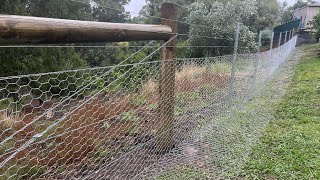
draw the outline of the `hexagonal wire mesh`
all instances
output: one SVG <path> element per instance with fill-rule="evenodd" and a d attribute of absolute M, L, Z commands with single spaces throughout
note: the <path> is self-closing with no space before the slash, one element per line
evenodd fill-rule
<path fill-rule="evenodd" d="M 234 160 L 241 161 L 241 153 L 255 135 L 251 133 L 252 128 L 264 123 L 252 119 L 245 121 L 234 121 L 230 117 L 235 116 L 246 103 L 250 101 L 256 92 L 259 92 L 295 48 L 296 37 L 292 39 L 283 45 L 270 51 L 252 54 L 240 54 L 235 64 L 232 64 L 233 55 L 194 59 L 190 58 L 176 59 L 174 121 L 164 132 L 170 133 L 174 146 L 165 153 L 161 153 L 156 149 L 157 143 L 164 144 L 158 132 L 167 115 L 158 117 L 159 104 L 167 99 L 159 99 L 159 72 L 160 62 L 146 62 L 108 67 L 0 78 L 1 103 L 0 136 L 0 179 L 130 179 L 151 178 L 165 179 L 190 177 L 197 178 L 224 177 L 236 173 L 237 165 Z M 235 67 L 234 79 L 231 78 L 232 65 Z"/>

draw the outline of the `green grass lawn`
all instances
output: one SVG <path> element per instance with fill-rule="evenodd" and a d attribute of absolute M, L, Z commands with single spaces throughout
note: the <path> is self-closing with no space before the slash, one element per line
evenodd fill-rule
<path fill-rule="evenodd" d="M 314 57 L 317 53 L 318 45 L 309 45 L 303 49 L 307 52 L 305 56 L 296 67 L 294 76 L 291 84 L 289 87 L 286 95 L 279 105 L 275 108 L 276 118 L 267 128 L 265 133 L 261 139 L 260 143 L 254 148 L 249 160 L 243 172 L 244 179 L 320 179 L 320 58 Z"/>

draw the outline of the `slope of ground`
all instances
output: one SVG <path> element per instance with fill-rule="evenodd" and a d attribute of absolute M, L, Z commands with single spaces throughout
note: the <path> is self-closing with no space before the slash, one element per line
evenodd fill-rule
<path fill-rule="evenodd" d="M 284 58 L 275 65 L 276 59 L 271 60 L 267 58 L 266 62 L 259 62 L 261 68 L 268 68 L 260 73 L 257 86 L 252 86 L 247 79 L 241 81 L 239 77 L 239 82 L 236 89 L 246 89 L 244 90 L 236 91 L 237 95 L 233 100 L 233 105 L 217 113 L 212 107 L 207 107 L 197 112 L 191 113 L 203 119 L 204 125 L 194 132 L 193 136 L 164 156 L 155 164 L 144 169 L 143 173 L 139 173 L 134 179 L 236 179 L 240 177 L 242 169 L 246 166 L 253 148 L 257 145 L 265 130 L 268 125 L 274 118 L 274 107 L 281 102 L 291 81 L 293 74 L 293 70 L 298 61 L 305 53 L 299 48 L 292 52 L 289 58 Z M 275 58 L 279 57 L 278 50 L 274 55 Z M 228 103 L 219 105 L 228 107 Z"/>
<path fill-rule="evenodd" d="M 275 118 L 268 126 L 265 133 L 261 139 L 260 143 L 254 148 L 247 165 L 244 169 L 244 177 L 251 179 L 255 178 L 258 179 L 320 179 L 320 58 L 316 57 L 319 45 L 309 45 L 302 48 L 305 54 L 298 65 L 295 68 L 294 75 L 291 84 L 287 90 L 285 97 L 281 101 L 275 108 Z"/>

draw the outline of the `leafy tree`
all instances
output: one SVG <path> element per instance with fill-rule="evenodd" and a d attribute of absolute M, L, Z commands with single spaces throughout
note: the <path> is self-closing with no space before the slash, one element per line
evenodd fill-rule
<path fill-rule="evenodd" d="M 276 0 L 259 0 L 257 1 L 256 2 L 257 12 L 258 13 L 249 18 L 249 22 L 245 22 L 250 28 L 252 31 L 257 32 L 258 32 L 267 28 L 273 27 L 276 22 L 278 18 L 280 13 L 279 6 L 279 2 Z"/>
<path fill-rule="evenodd" d="M 309 4 L 313 4 L 318 3 L 316 1 L 312 0 L 297 0 L 296 3 L 291 7 L 295 10 L 301 8 Z"/>
<path fill-rule="evenodd" d="M 11 76 L 21 74 L 28 74 L 46 72 L 50 72 L 57 71 L 65 69 L 73 69 L 85 66 L 85 61 L 81 59 L 78 53 L 76 53 L 74 48 L 22 48 L 2 48 L 0 52 L 0 65 L 1 63 L 0 74 L 2 75 Z"/>
<path fill-rule="evenodd" d="M 43 17 L 80 20 L 99 21 L 124 22 L 128 19 L 129 15 L 125 12 L 124 5 L 130 1 L 128 0 L 78 0 L 74 1 L 62 0 L 0 0 L 0 13 L 5 14 L 26 15 Z M 104 49 L 103 51 L 97 49 L 79 48 L 74 49 L 72 48 L 65 49 L 57 48 L 28 49 L 18 48 L 8 48 L 4 49 L 0 49 L 1 59 L 2 63 L 1 64 L 0 76 L 5 76 L 23 74 L 42 72 L 64 70 L 72 68 L 77 68 L 85 66 L 87 61 L 89 65 L 101 66 L 101 63 L 93 63 L 92 61 L 103 58 L 108 59 L 110 54 L 115 53 L 115 50 Z M 49 60 L 54 60 L 56 66 L 46 66 Z M 112 10 L 104 8 L 105 5 L 113 7 L 118 10 Z M 74 61 L 65 61 L 68 59 L 72 59 Z M 68 62 L 68 66 L 64 63 L 64 62 Z"/>
<path fill-rule="evenodd" d="M 314 18 L 314 20 L 310 23 L 312 24 L 313 36 L 317 39 L 319 39 L 320 37 L 320 13 L 318 13 Z"/>
<path fill-rule="evenodd" d="M 128 21 L 130 16 L 130 14 L 126 12 L 124 6 L 130 2 L 130 0 L 93 0 L 95 5 L 93 7 L 93 11 L 92 16 L 93 14 L 93 19 L 102 22 L 112 22 L 123 23 Z"/>
<path fill-rule="evenodd" d="M 85 62 L 81 59 L 74 49 L 70 48 L 66 49 L 56 48 L 0 48 L 1 65 L 0 76 L 4 76 L 33 73 L 42 72 L 54 71 L 84 66 Z M 25 15 L 47 17 L 78 19 L 88 19 L 89 10 L 89 6 L 72 2 L 66 2 L 59 0 L 54 1 L 46 0 L 16 0 L 12 1 L 6 0 L 1 0 L 4 1 L 4 5 L 0 7 L 0 14 L 8 14 Z M 86 9 L 88 11 L 82 11 Z"/>
<path fill-rule="evenodd" d="M 234 43 L 235 26 L 237 22 L 241 23 L 240 47 L 254 48 L 255 44 L 255 34 L 249 30 L 249 27 L 242 22 L 247 22 L 253 15 L 257 14 L 257 8 L 254 0 L 233 0 L 225 3 L 217 2 L 208 4 L 201 2 L 197 2 L 192 4 L 189 9 L 190 10 L 190 14 L 187 20 L 190 24 L 204 24 L 208 27 L 196 26 L 190 26 L 190 33 L 191 37 L 188 42 L 193 46 L 231 46 L 229 48 L 211 48 L 205 49 L 211 57 L 213 55 L 230 54 L 234 48 L 231 47 Z M 202 38 L 197 36 L 210 36 L 216 38 Z M 202 54 L 198 52 L 197 55 Z"/>
<path fill-rule="evenodd" d="M 279 12 L 280 7 L 277 0 L 252 0 L 248 1 L 244 0 L 202 0 L 198 1 L 192 0 L 173 0 L 169 1 L 178 4 L 179 16 L 178 18 L 179 32 L 185 34 L 190 33 L 191 36 L 195 35 L 219 37 L 224 37 L 231 40 L 207 40 L 203 38 L 199 38 L 191 37 L 188 41 L 190 45 L 200 45 L 204 46 L 215 45 L 225 45 L 227 46 L 233 43 L 232 40 L 234 37 L 234 25 L 236 21 L 241 22 L 243 26 L 242 31 L 248 28 L 248 32 L 251 39 L 254 35 L 252 33 L 274 26 L 279 16 L 280 10 Z M 147 4 L 140 12 L 140 16 L 134 19 L 137 22 L 151 23 L 156 24 L 160 23 L 159 17 L 161 16 L 160 10 L 162 2 L 166 0 L 146 0 Z M 229 53 L 233 50 L 229 49 L 227 51 L 223 48 L 212 50 L 211 50 L 201 48 L 193 50 L 193 56 L 198 56 L 220 54 Z M 235 17 L 244 12 L 246 7 L 247 9 L 246 14 L 240 18 Z M 208 26 L 208 28 L 203 28 L 203 26 Z M 234 20 L 231 24 L 230 19 Z M 242 10 L 237 13 L 238 9 Z M 253 47 L 252 43 L 249 48 Z M 183 38 L 179 36 L 180 40 Z M 199 9 L 198 6 L 202 6 Z M 181 23 L 187 21 L 187 23 Z M 247 35 L 246 38 L 250 38 Z M 180 50 L 178 49 L 178 55 Z"/>
<path fill-rule="evenodd" d="M 288 3 L 286 1 L 284 2 L 283 2 L 280 8 L 281 18 L 281 22 L 282 24 L 288 22 L 292 20 L 292 14 L 293 10 L 292 6 L 288 7 Z"/>
<path fill-rule="evenodd" d="M 250 4 L 256 7 L 256 13 L 254 13 L 248 17 L 243 21 L 242 22 L 250 28 L 253 32 L 257 32 L 265 29 L 274 25 L 279 16 L 279 2 L 276 0 L 254 0 L 254 4 Z M 232 0 L 214 0 L 214 2 L 219 2 L 224 4 L 232 2 L 235 2 Z M 211 6 L 212 2 L 211 0 L 201 0 L 209 6 Z"/>
<path fill-rule="evenodd" d="M 111 55 L 118 54 L 119 50 L 111 49 L 105 49 L 101 50 L 97 49 L 81 48 L 0 48 L 0 77 L 6 76 L 26 74 L 57 71 L 71 69 L 77 69 L 88 65 L 95 66 L 101 66 L 102 62 L 101 59 L 104 58 L 105 65 L 112 64 L 113 59 L 109 61 Z M 0 14 L 9 14 L 35 16 L 53 18 L 69 19 L 95 21 L 125 22 L 129 15 L 125 11 L 123 6 L 130 1 L 128 0 L 58 0 L 0 0 Z M 63 93 L 61 89 L 65 89 L 69 85 L 66 83 L 59 84 L 58 80 L 53 89 L 50 85 L 41 86 L 42 90 L 52 95 L 49 96 L 59 95 L 63 96 L 68 94 L 68 92 Z M 18 83 L 26 84 L 31 80 L 27 78 L 22 78 Z M 102 7 L 110 4 L 118 10 L 112 10 Z M 19 101 L 18 94 L 11 94 L 15 102 Z M 29 84 L 36 89 L 40 88 L 37 83 Z M 59 78 L 65 79 L 68 74 L 61 74 Z M 34 97 L 41 93 L 34 91 L 32 93 Z M 72 79 L 68 78 L 68 81 L 75 81 Z M 95 63 L 93 63 L 96 59 L 100 60 Z M 4 85 L 0 81 L 0 86 Z M 11 88 L 17 88 L 16 86 Z"/>
<path fill-rule="evenodd" d="M 143 22 L 147 24 L 160 24 L 160 18 L 157 17 L 161 17 L 161 9 L 162 3 L 167 2 L 166 0 L 146 0 L 146 4 L 142 9 L 140 12 L 140 16 L 135 19 L 138 21 Z M 177 4 L 182 6 L 178 6 L 178 15 L 177 20 L 179 21 L 178 23 L 178 27 L 179 33 L 183 34 L 188 32 L 189 30 L 189 25 L 185 23 L 181 23 L 187 20 L 186 19 L 189 13 L 188 6 L 195 2 L 197 0 L 171 0 L 170 2 Z"/>

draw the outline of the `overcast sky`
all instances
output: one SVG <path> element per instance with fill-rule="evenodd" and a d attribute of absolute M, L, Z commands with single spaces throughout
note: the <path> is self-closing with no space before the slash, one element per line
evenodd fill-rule
<path fill-rule="evenodd" d="M 281 2 L 287 1 L 289 5 L 293 5 L 296 1 L 297 0 L 278 0 Z M 320 0 L 314 0 L 316 1 L 320 3 Z"/>
<path fill-rule="evenodd" d="M 131 0 L 130 4 L 126 6 L 126 9 L 127 11 L 139 13 L 141 9 L 145 4 L 145 0 Z M 293 5 L 296 0 L 278 0 L 281 2 L 287 1 L 289 5 Z M 137 16 L 137 14 L 132 14 L 132 16 Z M 320 0 L 315 0 L 318 1 L 320 4 Z"/>
<path fill-rule="evenodd" d="M 280 3 L 287 1 L 287 2 L 289 5 L 293 5 L 296 0 L 279 0 L 279 2 L 282 2 Z"/>
<path fill-rule="evenodd" d="M 131 0 L 131 3 L 130 1 L 129 5 L 126 6 L 126 10 L 130 12 L 132 12 L 139 13 L 142 8 L 145 4 L 145 0 Z M 135 14 L 131 13 L 131 15 L 134 17 L 139 15 L 137 14 Z"/>

